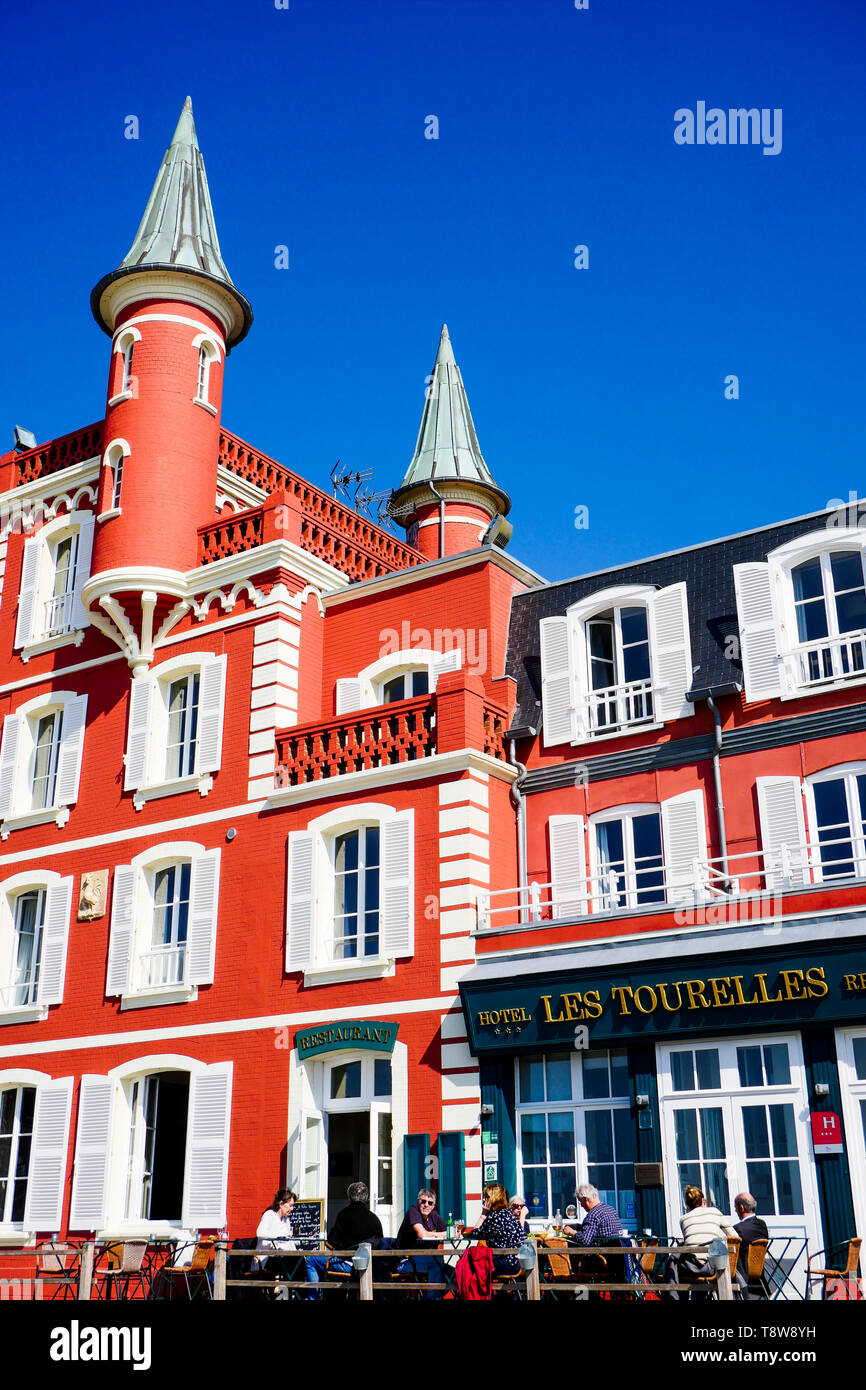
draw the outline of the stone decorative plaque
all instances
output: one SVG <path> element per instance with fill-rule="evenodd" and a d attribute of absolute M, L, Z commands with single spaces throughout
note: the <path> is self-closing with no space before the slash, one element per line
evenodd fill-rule
<path fill-rule="evenodd" d="M 79 921 L 92 921 L 105 916 L 108 884 L 108 869 L 85 872 L 81 875 L 79 900 L 77 917 Z"/>

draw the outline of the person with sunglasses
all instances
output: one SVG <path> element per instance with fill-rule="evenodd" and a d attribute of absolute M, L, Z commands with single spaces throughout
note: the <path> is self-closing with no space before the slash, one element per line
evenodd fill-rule
<path fill-rule="evenodd" d="M 523 1200 L 520 1196 L 513 1196 L 510 1201 L 510 1208 L 512 1213 L 520 1224 L 523 1233 L 526 1237 L 531 1233 L 528 1220 L 528 1209 Z"/>
<path fill-rule="evenodd" d="M 436 1196 L 430 1189 L 422 1189 L 417 1194 L 416 1203 L 408 1209 L 397 1236 L 395 1248 L 399 1250 L 418 1250 L 440 1244 L 446 1233 L 446 1223 L 436 1209 Z M 440 1283 L 445 1281 L 444 1263 L 438 1255 L 412 1255 L 397 1268 L 402 1271 L 410 1263 L 417 1275 L 426 1277 L 428 1283 Z M 433 1290 L 424 1296 L 430 1300 L 442 1297 L 441 1291 Z"/>

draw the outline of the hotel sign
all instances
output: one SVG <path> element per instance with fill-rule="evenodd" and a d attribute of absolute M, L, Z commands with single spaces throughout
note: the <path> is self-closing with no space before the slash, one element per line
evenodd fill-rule
<path fill-rule="evenodd" d="M 681 960 L 672 971 L 669 954 L 656 963 L 641 962 L 616 969 L 561 972 L 542 976 L 460 983 L 471 1048 L 476 1053 L 570 1045 L 579 1031 L 591 1046 L 627 1041 L 631 1038 L 738 1031 L 760 1027 L 861 1019 L 866 1005 L 866 949 L 847 942 L 841 948 L 806 946 L 802 955 L 776 948 L 772 950 Z"/>
<path fill-rule="evenodd" d="M 295 1030 L 295 1045 L 300 1059 L 337 1051 L 367 1051 L 391 1054 L 395 1045 L 399 1024 L 395 1022 L 386 1022 L 370 1020 L 350 1020 L 342 1022 Z"/>

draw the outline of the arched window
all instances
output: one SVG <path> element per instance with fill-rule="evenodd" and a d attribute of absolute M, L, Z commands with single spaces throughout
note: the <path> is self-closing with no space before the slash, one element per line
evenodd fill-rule
<path fill-rule="evenodd" d="M 129 327 L 120 330 L 115 340 L 114 352 L 118 360 L 115 378 L 115 389 L 109 401 L 110 407 L 137 394 L 137 383 L 133 373 L 133 356 L 136 342 L 141 341 L 141 333 L 134 327 Z"/>
<path fill-rule="evenodd" d="M 68 635 L 82 630 L 89 625 L 89 616 L 81 601 L 81 589 L 90 574 L 94 519 L 91 512 L 75 511 L 50 522 L 25 541 L 14 647 L 24 649 L 46 642 L 56 643 L 57 639 L 68 639 Z"/>
<path fill-rule="evenodd" d="M 203 406 L 212 413 L 216 414 L 216 407 L 210 399 L 209 389 L 210 385 L 210 376 L 212 364 L 221 360 L 221 348 L 216 339 L 209 335 L 199 334 L 193 341 L 193 345 L 198 351 L 195 403 Z"/>
<path fill-rule="evenodd" d="M 125 790 L 135 790 L 134 805 L 137 810 L 150 798 L 193 789 L 205 795 L 212 785 L 211 774 L 220 768 L 227 657 L 201 653 L 194 656 L 175 658 L 157 666 L 148 675 L 135 678 L 131 684 L 129 726 L 125 766 Z"/>
<path fill-rule="evenodd" d="M 72 900 L 72 877 L 63 878 L 53 871 L 40 870 L 18 874 L 0 884 L 0 1022 L 14 1022 L 23 1017 L 30 1019 L 47 1016 L 47 1006 L 62 1001 Z"/>
<path fill-rule="evenodd" d="M 69 818 L 69 807 L 77 802 L 86 722 L 87 697 L 68 691 L 56 691 L 29 701 L 4 718 L 0 758 L 0 835 L 5 839 L 13 829 L 54 819 L 62 826 Z"/>

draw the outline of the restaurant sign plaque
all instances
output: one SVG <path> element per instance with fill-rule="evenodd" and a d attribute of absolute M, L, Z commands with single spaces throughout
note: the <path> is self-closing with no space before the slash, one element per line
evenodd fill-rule
<path fill-rule="evenodd" d="M 335 1023 L 295 1030 L 295 1045 L 300 1059 L 305 1060 L 311 1057 L 339 1051 L 366 1051 L 389 1054 L 393 1053 L 399 1027 L 399 1023 L 371 1020 L 347 1020 Z"/>

